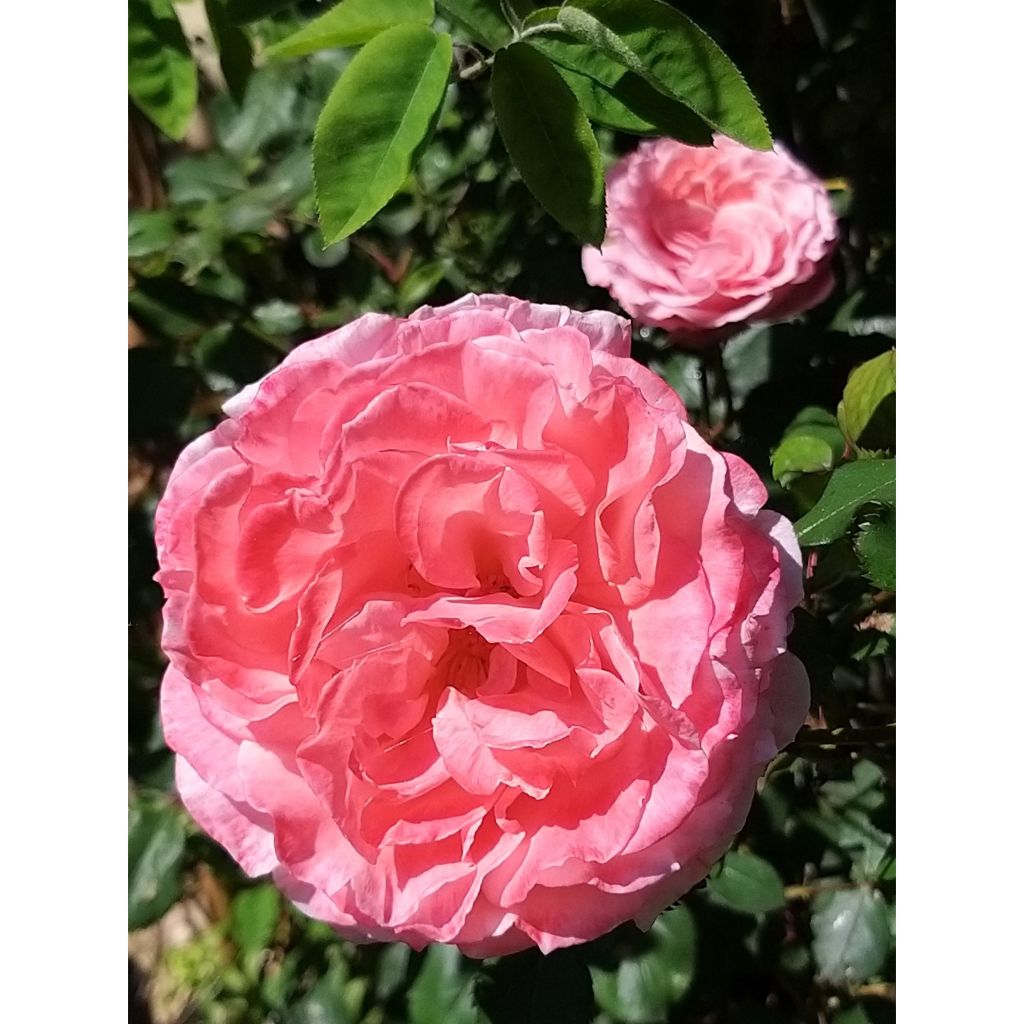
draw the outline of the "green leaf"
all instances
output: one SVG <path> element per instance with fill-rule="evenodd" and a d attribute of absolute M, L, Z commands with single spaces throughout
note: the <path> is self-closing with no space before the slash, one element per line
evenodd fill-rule
<path fill-rule="evenodd" d="M 245 953 L 259 952 L 269 946 L 276 930 L 281 911 L 281 897 L 273 885 L 261 885 L 240 891 L 233 899 L 231 909 L 231 936 L 234 943 Z"/>
<path fill-rule="evenodd" d="M 473 998 L 473 976 L 467 971 L 461 954 L 456 947 L 435 944 L 428 947 L 421 968 L 408 992 L 409 1024 L 477 1024 L 480 1017 Z"/>
<path fill-rule="evenodd" d="M 615 1020 L 631 1024 L 641 1024 L 665 1019 L 667 1013 L 689 990 L 696 972 L 697 942 L 696 928 L 691 911 L 684 904 L 660 915 L 649 932 L 650 946 L 642 952 L 622 960 L 614 971 L 591 967 L 597 1006 Z"/>
<path fill-rule="evenodd" d="M 896 383 L 895 350 L 891 350 L 853 369 L 847 382 L 838 410 L 838 423 L 849 443 L 861 450 L 895 450 L 896 413 L 895 405 Z"/>
<path fill-rule="evenodd" d="M 161 131 L 174 140 L 182 140 L 198 98 L 198 78 L 189 48 L 170 0 L 129 0 L 128 51 L 128 92 L 133 101 Z"/>
<path fill-rule="evenodd" d="M 228 16 L 236 23 L 241 24 L 252 22 L 260 19 L 292 5 L 295 0 L 224 0 Z"/>
<path fill-rule="evenodd" d="M 184 854 L 185 834 L 181 816 L 172 808 L 163 805 L 139 803 L 129 809 L 128 864 L 128 928 L 133 929 L 144 927 L 160 918 L 181 895 L 181 867 Z"/>
<path fill-rule="evenodd" d="M 836 417 L 821 408 L 812 406 L 801 411 L 788 427 L 779 446 L 772 453 L 771 460 L 773 477 L 785 486 L 802 474 L 830 471 L 841 461 L 845 448 L 844 438 L 837 425 Z"/>
<path fill-rule="evenodd" d="M 832 780 L 821 784 L 820 794 L 835 811 L 851 809 L 867 812 L 875 811 L 884 804 L 885 798 L 882 790 L 885 780 L 885 775 L 882 769 L 872 761 L 860 760 L 852 767 L 852 780 Z"/>
<path fill-rule="evenodd" d="M 443 259 L 422 264 L 405 276 L 399 285 L 396 298 L 399 309 L 404 313 L 410 312 L 428 299 L 445 275 L 448 265 Z"/>
<path fill-rule="evenodd" d="M 711 145 L 712 134 L 703 121 L 684 105 L 668 97 L 603 53 L 567 35 L 545 34 L 530 37 L 529 44 L 550 59 L 577 96 L 586 114 L 591 120 L 615 129 L 636 134 L 655 134 L 666 135 L 694 145 Z"/>
<path fill-rule="evenodd" d="M 204 0 L 208 19 L 218 53 L 220 66 L 232 98 L 241 105 L 252 71 L 253 49 L 248 35 L 228 14 L 226 0 Z"/>
<path fill-rule="evenodd" d="M 546 58 L 526 44 L 517 43 L 496 53 L 492 83 L 492 97 L 499 131 L 514 164 L 528 187 L 548 213 L 584 241 L 599 246 L 604 239 L 605 221 L 603 169 L 600 152 L 591 127 L 574 93 Z"/>
<path fill-rule="evenodd" d="M 500 0 L 437 0 L 438 6 L 461 26 L 472 38 L 492 50 L 496 50 L 505 45 L 512 39 L 512 30 L 502 13 Z"/>
<path fill-rule="evenodd" d="M 211 101 L 210 112 L 217 141 L 224 152 L 216 155 L 229 155 L 252 166 L 251 158 L 263 154 L 272 147 L 276 150 L 289 139 L 308 152 L 308 126 L 299 91 L 299 81 L 292 67 L 270 66 L 261 68 L 249 83 L 243 104 L 239 106 L 228 96 L 220 94 Z M 331 72 L 332 85 L 337 72 Z"/>
<path fill-rule="evenodd" d="M 842 465 L 832 474 L 821 497 L 814 507 L 795 524 L 798 540 L 803 547 L 830 543 L 843 535 L 859 509 L 870 501 L 890 505 L 896 502 L 896 459 L 879 459 L 854 462 Z"/>
<path fill-rule="evenodd" d="M 405 984 L 411 953 L 410 947 L 399 941 L 385 946 L 377 962 L 375 992 L 378 1002 L 385 1001 Z"/>
<path fill-rule="evenodd" d="M 169 211 L 161 211 L 130 211 L 128 219 L 128 255 L 130 259 L 139 258 L 165 250 L 176 238 L 174 214 Z"/>
<path fill-rule="evenodd" d="M 344 989 L 348 976 L 348 967 L 343 961 L 331 965 L 311 991 L 291 1008 L 287 1016 L 287 1024 L 350 1024 L 352 1019 L 347 1010 L 344 995 Z"/>
<path fill-rule="evenodd" d="M 219 152 L 212 152 L 207 154 L 184 156 L 168 164 L 164 173 L 169 187 L 169 199 L 173 205 L 226 199 L 248 188 L 248 181 L 238 164 L 227 155 Z"/>
<path fill-rule="evenodd" d="M 819 801 L 820 813 L 813 812 L 802 814 L 803 820 L 822 835 L 851 861 L 853 879 L 872 882 L 884 876 L 894 857 L 894 837 L 877 826 L 871 816 L 885 820 L 887 797 L 884 787 L 885 777 L 881 769 L 871 761 L 863 760 L 854 764 L 852 780 L 835 780 L 822 784 Z"/>
<path fill-rule="evenodd" d="M 811 928 L 813 937 L 812 948 L 820 976 L 834 984 L 857 983 L 866 979 L 882 968 L 889 950 L 890 936 L 885 904 L 880 895 L 867 886 L 849 890 L 842 890 L 818 895 L 812 905 Z"/>
<path fill-rule="evenodd" d="M 786 903 L 782 880 L 772 865 L 763 859 L 748 852 L 736 851 L 726 854 L 718 871 L 709 878 L 708 891 L 713 901 L 738 911 L 751 914 L 765 913 L 783 907 Z"/>
<path fill-rule="evenodd" d="M 853 542 L 865 576 L 874 586 L 882 590 L 896 591 L 896 522 L 895 509 L 881 509 L 878 515 L 871 517 L 861 528 Z"/>
<path fill-rule="evenodd" d="M 771 460 L 773 477 L 784 486 L 788 486 L 795 476 L 831 470 L 841 457 L 842 449 L 837 453 L 829 435 L 817 430 L 802 430 L 786 437 L 777 449 L 773 451 Z"/>
<path fill-rule="evenodd" d="M 668 96 L 686 105 L 715 129 L 755 149 L 771 149 L 772 140 L 763 115 L 744 78 L 715 42 L 687 17 L 659 0 L 572 0 L 559 10 L 559 21 L 569 33 L 597 48 Z"/>
<path fill-rule="evenodd" d="M 303 236 L 302 243 L 303 255 L 312 266 L 319 268 L 332 268 L 343 262 L 349 254 L 349 242 L 345 240 L 330 246 L 326 246 L 319 228 L 315 228 Z"/>
<path fill-rule="evenodd" d="M 865 811 L 855 808 L 850 808 L 839 812 L 831 811 L 827 813 L 805 812 L 802 819 L 849 859 L 852 866 L 852 877 L 865 881 L 875 881 L 881 876 L 893 855 L 894 847 L 893 835 L 883 831 L 874 824 Z"/>
<path fill-rule="evenodd" d="M 272 1008 L 279 1011 L 283 1010 L 292 1003 L 292 997 L 295 990 L 300 966 L 300 952 L 293 950 L 285 955 L 273 970 L 264 971 L 260 984 L 260 997 Z M 280 1017 L 274 1015 L 270 1020 L 288 1020 L 287 1014 Z"/>
<path fill-rule="evenodd" d="M 328 244 L 343 239 L 363 225 L 386 204 L 410 175 L 416 154 L 428 135 L 444 95 L 451 62 L 451 38 L 447 35 L 438 35 L 420 25 L 398 25 L 374 37 L 348 65 L 328 99 L 318 121 L 314 141 L 314 177 L 323 233 Z"/>
<path fill-rule="evenodd" d="M 268 59 L 293 58 L 325 49 L 353 46 L 364 44 L 388 28 L 402 24 L 430 25 L 434 16 L 434 0 L 340 0 L 342 1 L 288 37 L 268 47 L 265 53 Z"/>
<path fill-rule="evenodd" d="M 300 309 L 295 305 L 276 298 L 253 308 L 253 317 L 258 327 L 264 332 L 271 335 L 285 335 L 293 333 L 302 327 L 304 323 L 304 318 Z"/>

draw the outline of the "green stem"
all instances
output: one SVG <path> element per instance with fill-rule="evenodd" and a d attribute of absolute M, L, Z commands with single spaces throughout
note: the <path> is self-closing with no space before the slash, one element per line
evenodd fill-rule
<path fill-rule="evenodd" d="M 476 78 L 483 74 L 493 63 L 494 59 L 494 54 L 477 63 L 460 71 L 458 76 L 460 80 L 465 81 L 471 80 Z"/>
<path fill-rule="evenodd" d="M 564 31 L 564 27 L 555 21 L 532 26 L 521 31 L 518 36 L 519 40 L 525 39 L 531 36 L 540 34 Z"/>
<path fill-rule="evenodd" d="M 512 5 L 506 0 L 499 0 L 503 15 L 512 28 L 514 33 L 518 37 L 522 29 L 522 21 L 518 13 Z"/>
<path fill-rule="evenodd" d="M 709 374 L 710 368 L 706 359 L 701 358 L 700 363 L 700 373 L 701 409 L 702 421 L 706 428 L 710 430 L 711 426 L 711 398 L 709 380 Z"/>
<path fill-rule="evenodd" d="M 723 347 L 721 343 L 716 343 L 711 351 L 709 361 L 715 372 L 715 395 L 725 401 L 726 411 L 723 427 L 727 429 L 733 424 L 735 416 L 733 393 L 723 358 Z"/>

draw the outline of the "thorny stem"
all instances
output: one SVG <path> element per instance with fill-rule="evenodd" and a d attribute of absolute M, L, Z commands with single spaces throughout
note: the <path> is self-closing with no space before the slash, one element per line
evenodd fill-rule
<path fill-rule="evenodd" d="M 832 729 L 812 729 L 798 734 L 790 746 L 794 748 L 806 747 L 821 748 L 880 744 L 889 745 L 896 743 L 896 726 L 894 722 L 883 726 L 861 728 L 847 727 Z"/>

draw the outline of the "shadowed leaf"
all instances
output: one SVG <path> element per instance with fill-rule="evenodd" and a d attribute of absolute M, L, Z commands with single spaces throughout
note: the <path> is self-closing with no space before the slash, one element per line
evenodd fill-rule
<path fill-rule="evenodd" d="M 760 107 L 739 71 L 711 38 L 683 14 L 659 0 L 573 0 L 559 9 L 559 22 L 572 34 L 603 52 L 668 96 L 685 104 L 713 128 L 753 148 L 770 149 L 772 141 Z"/>
<path fill-rule="evenodd" d="M 603 241 L 605 228 L 603 167 L 596 139 L 576 96 L 545 57 L 521 42 L 499 51 L 494 64 L 492 95 L 499 131 L 512 159 L 528 187 L 548 213 L 584 241 L 599 245 Z"/>

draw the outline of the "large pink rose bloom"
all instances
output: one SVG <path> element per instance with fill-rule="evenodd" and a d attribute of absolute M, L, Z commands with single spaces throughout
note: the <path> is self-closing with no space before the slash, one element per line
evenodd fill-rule
<path fill-rule="evenodd" d="M 473 957 L 507 953 L 535 944 L 545 951 L 591 939 L 630 918 L 647 927 L 664 907 L 702 878 L 744 821 L 761 767 L 794 735 L 808 708 L 807 677 L 797 660 L 784 652 L 790 612 L 801 596 L 800 557 L 790 523 L 762 507 L 766 494 L 749 466 L 710 448 L 688 424 L 679 398 L 658 378 L 628 357 L 629 324 L 608 313 L 579 313 L 498 296 L 470 296 L 442 309 L 423 308 L 405 320 L 372 314 L 294 351 L 279 368 L 226 405 L 227 420 L 182 453 L 157 513 L 156 535 L 166 598 L 162 714 L 167 741 L 177 753 L 177 786 L 192 816 L 253 875 L 269 873 L 292 900 L 351 939 L 455 943 Z"/>
<path fill-rule="evenodd" d="M 582 266 L 590 284 L 607 288 L 623 308 L 642 323 L 663 328 L 691 346 L 707 345 L 729 336 L 747 323 L 786 319 L 823 301 L 834 284 L 829 261 L 838 236 L 836 221 L 823 183 L 779 146 L 768 152 L 753 151 L 723 136 L 716 136 L 712 147 L 691 147 L 670 139 L 647 140 L 615 166 L 607 177 L 607 234 L 601 249 L 585 247 Z"/>

